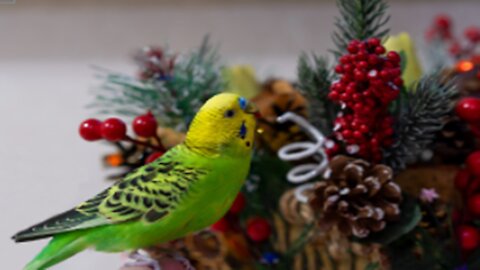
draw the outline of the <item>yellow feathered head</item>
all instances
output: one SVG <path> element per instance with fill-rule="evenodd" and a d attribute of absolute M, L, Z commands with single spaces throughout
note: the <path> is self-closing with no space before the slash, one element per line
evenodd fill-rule
<path fill-rule="evenodd" d="M 256 107 L 246 99 L 236 94 L 228 93 L 221 93 L 211 98 L 202 106 L 192 122 L 186 136 L 185 143 L 189 148 L 202 154 L 213 155 L 217 155 L 221 153 L 227 153 L 237 155 L 244 155 L 249 154 L 252 150 L 254 139 L 256 121 L 254 115 L 257 111 Z"/>

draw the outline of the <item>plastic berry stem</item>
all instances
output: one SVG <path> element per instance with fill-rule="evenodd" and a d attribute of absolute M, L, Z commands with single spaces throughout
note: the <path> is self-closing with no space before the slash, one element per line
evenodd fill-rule
<path fill-rule="evenodd" d="M 166 152 L 166 149 L 162 142 L 161 138 L 159 137 L 157 133 L 155 133 L 154 138 L 158 145 L 159 150 L 163 152 Z"/>
<path fill-rule="evenodd" d="M 149 147 L 158 151 L 166 151 L 163 148 L 163 147 L 156 146 L 151 144 L 147 142 L 141 141 L 134 139 L 131 137 L 127 135 L 125 136 L 125 140 L 131 142 L 135 144 L 141 145 L 147 147 Z"/>

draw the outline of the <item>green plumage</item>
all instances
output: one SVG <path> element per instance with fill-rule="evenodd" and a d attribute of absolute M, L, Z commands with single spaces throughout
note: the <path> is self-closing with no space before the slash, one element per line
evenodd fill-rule
<path fill-rule="evenodd" d="M 16 234 L 13 239 L 18 242 L 33 240 L 53 236 L 52 242 L 26 266 L 25 270 L 36 270 L 45 269 L 87 248 L 93 248 L 100 251 L 113 252 L 142 248 L 178 238 L 186 234 L 206 227 L 218 220 L 227 211 L 241 187 L 248 172 L 251 155 L 251 143 L 245 140 L 253 140 L 254 119 L 242 114 L 237 123 L 229 123 L 239 129 L 248 121 L 249 135 L 240 137 L 237 131 L 228 133 L 235 134 L 228 144 L 219 141 L 218 145 L 203 145 L 202 140 L 194 136 L 190 141 L 187 133 L 187 142 L 174 147 L 157 160 L 130 173 L 121 181 L 71 210 L 51 218 Z M 199 118 L 194 121 L 190 130 L 205 132 L 202 122 L 211 118 L 214 114 L 210 111 L 204 114 L 206 119 Z M 219 107 L 217 102 L 209 106 L 219 110 L 223 118 L 224 110 L 233 106 L 231 102 Z M 217 98 L 226 95 L 230 99 L 239 97 L 231 94 L 220 94 Z M 226 140 L 227 136 L 218 139 Z"/>

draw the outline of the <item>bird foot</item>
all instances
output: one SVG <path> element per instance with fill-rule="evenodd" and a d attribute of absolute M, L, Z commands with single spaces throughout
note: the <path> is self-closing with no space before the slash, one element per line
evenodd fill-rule
<path fill-rule="evenodd" d="M 127 267 L 148 267 L 152 269 L 153 270 L 162 270 L 159 263 L 155 260 L 150 257 L 146 252 L 139 250 L 140 251 L 135 251 L 129 254 L 129 259 L 132 261 L 128 261 L 125 265 Z"/>

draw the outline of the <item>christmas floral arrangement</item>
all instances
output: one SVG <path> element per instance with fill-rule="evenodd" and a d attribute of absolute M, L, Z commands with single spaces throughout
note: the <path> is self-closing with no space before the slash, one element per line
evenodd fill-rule
<path fill-rule="evenodd" d="M 206 100 L 223 91 L 240 93 L 258 106 L 255 149 L 248 178 L 225 215 L 210 227 L 170 242 L 160 243 L 132 254 L 122 269 L 295 269 L 480 269 L 480 151 L 477 146 L 480 135 L 480 98 L 471 81 L 480 80 L 475 46 L 480 42 L 478 28 L 466 30 L 467 44 L 463 47 L 452 37 L 450 20 L 445 16 L 438 17 L 427 36 L 432 47 L 449 48 L 455 63 L 442 62 L 423 75 L 408 33 L 389 37 L 387 3 L 383 0 L 337 0 L 339 11 L 333 36 L 335 47 L 331 58 L 310 54 L 300 54 L 296 83 L 274 78 L 259 83 L 249 67 L 225 67 L 206 37 L 198 49 L 186 54 L 179 54 L 164 47 L 148 47 L 134 57 L 140 68 L 134 77 L 101 69 L 102 84 L 97 90 L 91 108 L 101 115 L 116 115 L 123 118 L 88 119 L 81 123 L 78 133 L 87 141 L 106 140 L 116 149 L 103 158 L 106 167 L 119 169 L 108 179 L 117 180 L 144 165 L 153 162 L 182 141 L 195 113 Z M 128 131 L 126 119 L 130 120 L 133 133 Z"/>

